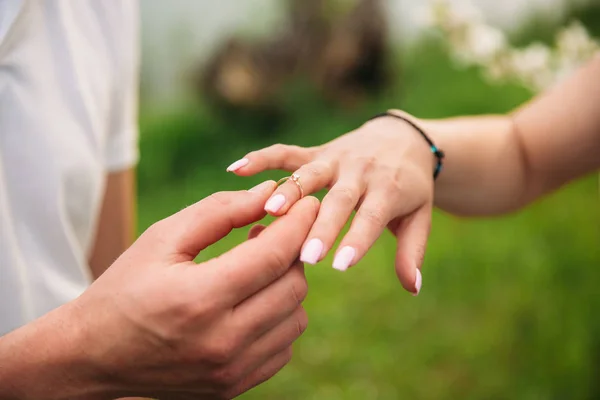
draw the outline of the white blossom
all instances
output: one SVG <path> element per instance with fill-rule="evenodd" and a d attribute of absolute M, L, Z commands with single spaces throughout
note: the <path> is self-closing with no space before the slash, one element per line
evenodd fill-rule
<path fill-rule="evenodd" d="M 565 77 L 569 75 L 582 64 L 581 60 L 586 60 L 590 58 L 599 51 L 599 46 L 589 35 L 585 28 L 578 22 L 575 22 L 557 34 L 556 55 L 556 76 L 557 80 L 561 80 Z"/>
<path fill-rule="evenodd" d="M 502 31 L 485 24 L 479 11 L 468 1 L 431 0 L 428 20 L 430 25 L 440 30 L 449 45 L 451 55 L 463 64 L 482 67 L 485 77 L 495 81 L 517 81 L 535 91 L 540 91 L 552 85 L 592 57 L 600 48 L 581 23 L 575 22 L 558 32 L 554 49 L 540 43 L 534 43 L 522 49 L 511 47 Z"/>
<path fill-rule="evenodd" d="M 559 31 L 556 36 L 556 45 L 552 48 L 540 43 L 534 43 L 522 49 L 510 47 L 502 32 L 484 23 L 479 12 L 466 0 L 460 2 L 445 0 L 431 0 L 428 22 L 431 26 L 441 30 L 449 46 L 452 56 L 463 63 L 482 67 L 485 78 L 496 81 L 516 80 L 534 91 L 541 91 L 570 75 L 574 70 L 600 52 L 600 46 L 588 33 L 584 26 L 576 21 Z"/>
<path fill-rule="evenodd" d="M 590 36 L 584 26 L 579 22 L 575 21 L 561 31 L 557 35 L 556 44 L 557 50 L 561 55 L 565 56 L 569 55 L 573 57 L 580 56 L 586 56 L 598 50 L 598 46 Z"/>
<path fill-rule="evenodd" d="M 453 1 L 452 7 L 448 7 L 448 0 L 431 0 L 431 5 L 429 9 L 427 21 L 433 26 L 444 26 L 450 29 L 460 29 L 460 28 L 483 20 L 483 16 L 479 9 L 473 6 L 471 2 L 467 0 L 457 0 Z"/>
<path fill-rule="evenodd" d="M 553 57 L 551 50 L 546 46 L 540 43 L 535 43 L 521 50 L 514 50 L 511 52 L 510 59 L 512 66 L 513 75 L 519 78 L 526 85 L 535 90 L 541 90 L 553 84 L 555 79 L 554 75 L 552 71 Z"/>
<path fill-rule="evenodd" d="M 476 62 L 489 62 L 506 47 L 506 39 L 504 34 L 499 30 L 486 25 L 482 23 L 478 23 L 469 27 L 467 37 L 467 45 L 470 49 L 472 59 Z"/>

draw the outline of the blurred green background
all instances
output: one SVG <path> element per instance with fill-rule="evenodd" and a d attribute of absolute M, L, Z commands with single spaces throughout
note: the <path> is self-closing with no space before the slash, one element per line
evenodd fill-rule
<path fill-rule="evenodd" d="M 359 265 L 344 274 L 331 269 L 331 256 L 315 267 L 306 268 L 311 291 L 305 304 L 310 320 L 308 331 L 295 345 L 295 359 L 277 377 L 245 395 L 243 399 L 590 399 L 600 399 L 600 210 L 597 174 L 572 184 L 517 214 L 498 219 L 466 220 L 436 212 L 424 267 L 422 294 L 414 299 L 402 289 L 394 274 L 395 239 L 387 232 Z M 276 143 L 318 145 L 355 128 L 373 114 L 392 107 L 404 109 L 421 117 L 443 117 L 461 114 L 504 113 L 530 98 L 532 94 L 518 86 L 486 84 L 478 70 L 455 68 L 436 39 L 425 38 L 394 52 L 394 62 L 401 74 L 396 87 L 351 109 L 335 107 L 301 79 L 289 86 L 280 106 L 286 116 L 275 123 L 251 115 L 235 114 L 235 118 L 224 117 L 202 101 L 192 101 L 163 113 L 149 107 L 141 107 L 141 162 L 139 168 L 139 230 L 216 191 L 247 189 L 265 179 L 278 179 L 284 173 L 272 172 L 244 179 L 225 172 L 226 167 L 249 151 Z M 512 38 L 517 44 L 552 37 L 556 25 L 537 18 Z M 245 240 L 247 229 L 239 230 L 201 254 L 203 259 L 213 257 Z M 597 8 L 589 8 L 577 15 L 598 35 Z"/>

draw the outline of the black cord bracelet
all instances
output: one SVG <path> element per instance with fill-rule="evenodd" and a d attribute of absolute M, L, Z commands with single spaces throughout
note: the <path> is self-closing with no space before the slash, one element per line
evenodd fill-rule
<path fill-rule="evenodd" d="M 385 112 L 376 115 L 368 120 L 370 121 L 378 118 L 385 117 L 391 117 L 399 119 L 407 123 L 420 133 L 420 134 L 426 141 L 437 160 L 437 164 L 434 171 L 433 177 L 436 179 L 441 171 L 443 166 L 443 160 L 445 156 L 444 152 L 438 148 L 424 131 L 420 127 L 410 120 L 402 116 L 398 115 L 389 112 Z"/>

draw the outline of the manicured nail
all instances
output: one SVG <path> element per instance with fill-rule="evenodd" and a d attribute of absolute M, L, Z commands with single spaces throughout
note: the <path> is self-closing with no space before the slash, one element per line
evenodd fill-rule
<path fill-rule="evenodd" d="M 346 271 L 349 267 L 353 260 L 356 254 L 356 250 L 349 246 L 345 246 L 335 256 L 333 264 L 333 268 L 342 271 Z"/>
<path fill-rule="evenodd" d="M 324 246 L 322 241 L 318 239 L 314 238 L 309 241 L 303 249 L 300 257 L 300 261 L 310 264 L 316 264 L 319 260 L 321 256 Z"/>
<path fill-rule="evenodd" d="M 285 203 L 286 201 L 285 196 L 281 194 L 277 194 L 269 199 L 266 204 L 264 209 L 268 212 L 273 213 L 274 213 L 278 212 Z"/>
<path fill-rule="evenodd" d="M 234 172 L 239 169 L 245 166 L 249 163 L 249 160 L 247 158 L 243 158 L 233 163 L 228 167 L 226 171 L 229 172 Z"/>
<path fill-rule="evenodd" d="M 259 193 L 265 190 L 270 187 L 271 187 L 272 183 L 273 185 L 272 181 L 267 181 L 255 186 L 247 191 L 252 192 L 259 192 Z"/>
<path fill-rule="evenodd" d="M 417 269 L 416 272 L 416 280 L 415 285 L 416 293 L 413 294 L 413 296 L 417 296 L 419 293 L 421 289 L 422 283 L 422 275 L 419 269 Z"/>

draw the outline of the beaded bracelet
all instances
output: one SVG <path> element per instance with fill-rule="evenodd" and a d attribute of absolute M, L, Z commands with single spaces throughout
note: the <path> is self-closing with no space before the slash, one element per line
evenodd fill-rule
<path fill-rule="evenodd" d="M 426 141 L 429 144 L 431 152 L 433 153 L 437 160 L 437 164 L 434 171 L 433 177 L 436 179 L 441 171 L 443 166 L 443 160 L 445 156 L 444 152 L 438 148 L 424 131 L 417 125 L 412 121 L 407 118 L 390 112 L 386 112 L 375 115 L 369 121 L 379 118 L 384 117 L 391 117 L 399 119 L 407 123 L 417 130 L 420 134 Z"/>

